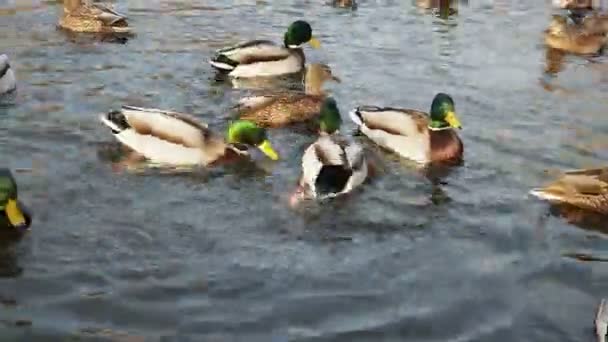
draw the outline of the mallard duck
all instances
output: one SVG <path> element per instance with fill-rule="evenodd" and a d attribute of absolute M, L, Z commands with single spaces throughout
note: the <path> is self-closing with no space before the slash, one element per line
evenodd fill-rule
<path fill-rule="evenodd" d="M 599 168 L 595 169 L 586 169 L 570 171 L 565 172 L 563 176 L 545 187 L 531 190 L 530 194 L 553 203 L 560 204 L 568 204 L 580 208 L 608 215 L 608 168 Z"/>
<path fill-rule="evenodd" d="M 600 52 L 604 45 L 608 42 L 608 38 L 605 33 L 597 33 L 596 31 L 587 29 L 582 25 L 567 23 L 567 18 L 555 15 L 552 19 L 548 29 L 545 32 L 545 42 L 549 48 L 565 51 L 571 53 L 584 55 L 589 54 L 596 54 Z"/>
<path fill-rule="evenodd" d="M 320 64 L 312 64 L 307 66 L 305 77 L 305 93 L 283 93 L 276 95 L 247 97 L 240 100 L 237 108 L 241 119 L 249 120 L 255 122 L 262 127 L 279 127 L 295 123 L 305 122 L 315 118 L 320 112 L 321 106 L 325 98 L 325 94 L 321 86 L 330 79 L 340 83 L 340 79 L 332 74 L 331 70 L 328 66 Z"/>
<path fill-rule="evenodd" d="M 434 97 L 431 107 L 430 116 L 423 112 L 411 109 L 385 108 L 373 106 L 361 106 L 351 111 L 350 116 L 361 132 L 378 145 L 402 156 L 422 164 L 461 161 L 463 154 L 463 145 L 454 128 L 460 129 L 461 125 L 455 113 L 455 107 L 452 99 L 448 94 L 440 93 Z"/>
<path fill-rule="evenodd" d="M 131 33 L 131 29 L 128 25 L 126 16 L 116 12 L 108 5 L 93 3 L 82 0 L 64 0 L 64 14 L 59 23 L 59 27 L 71 31 L 81 33 L 104 33 L 127 34 Z"/>
<path fill-rule="evenodd" d="M 292 23 L 288 28 L 284 36 L 284 45 L 280 46 L 268 40 L 255 40 L 239 44 L 235 46 L 225 48 L 217 51 L 216 55 L 210 62 L 212 66 L 221 71 L 228 72 L 231 77 L 241 77 L 245 78 L 254 77 L 269 77 L 290 74 L 294 74 L 302 71 L 305 64 L 305 57 L 301 48 L 303 44 L 308 42 L 314 48 L 318 48 L 320 45 L 319 41 L 313 37 L 311 25 L 304 21 L 299 20 Z"/>
<path fill-rule="evenodd" d="M 295 206 L 301 199 L 322 199 L 331 198 L 351 192 L 365 181 L 368 175 L 368 165 L 363 149 L 359 145 L 347 140 L 338 133 L 342 120 L 335 100 L 330 97 L 324 101 L 319 119 L 320 123 L 320 137 L 305 150 L 302 159 L 302 173 L 296 191 L 290 199 L 290 205 Z"/>
<path fill-rule="evenodd" d="M 7 169 L 0 169 L 0 225 L 3 228 L 13 228 L 21 232 L 29 228 L 31 224 L 32 218 L 29 212 L 25 207 L 18 199 L 17 185 L 11 172 Z"/>
<path fill-rule="evenodd" d="M 15 76 L 13 71 L 9 63 L 8 57 L 3 53 L 0 57 L 0 95 L 11 93 L 15 91 L 17 86 Z"/>
<path fill-rule="evenodd" d="M 161 164 L 174 165 L 198 165 L 207 166 L 248 156 L 247 146 L 256 146 L 272 160 L 278 160 L 278 155 L 272 147 L 263 128 L 258 127 L 255 123 L 244 120 L 235 121 L 229 126 L 226 141 L 213 133 L 205 123 L 200 122 L 190 115 L 186 114 L 156 109 L 123 106 L 121 110 L 109 112 L 101 117 L 101 121 L 110 128 L 117 139 L 126 146 L 153 162 Z"/>

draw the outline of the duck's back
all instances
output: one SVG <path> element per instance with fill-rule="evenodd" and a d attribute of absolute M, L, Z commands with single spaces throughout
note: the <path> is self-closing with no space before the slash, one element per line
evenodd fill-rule
<path fill-rule="evenodd" d="M 387 108 L 382 108 L 370 106 L 366 106 L 357 108 L 351 116 L 356 123 L 359 116 L 361 125 L 358 123 L 361 131 L 373 141 L 392 152 L 397 153 L 403 157 L 421 163 L 425 163 L 429 161 L 430 157 L 430 143 L 428 127 L 429 122 L 429 118 L 427 114 L 423 112 L 409 109 Z"/>
<path fill-rule="evenodd" d="M 309 121 L 315 118 L 319 115 L 320 110 L 324 97 L 301 94 L 302 95 L 280 96 L 259 106 L 243 112 L 241 116 L 242 119 L 254 121 L 259 125 L 265 127 L 281 127 L 291 124 Z"/>

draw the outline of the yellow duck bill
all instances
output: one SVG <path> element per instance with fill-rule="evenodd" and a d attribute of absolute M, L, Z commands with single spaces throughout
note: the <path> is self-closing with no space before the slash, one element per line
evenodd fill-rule
<path fill-rule="evenodd" d="M 455 113 L 451 111 L 446 115 L 445 119 L 446 121 L 450 126 L 451 127 L 461 129 L 462 129 L 462 126 Z"/>
<path fill-rule="evenodd" d="M 262 152 L 272 160 L 276 160 L 280 159 L 278 154 L 273 148 L 269 140 L 264 140 L 261 144 L 257 146 Z"/>
<path fill-rule="evenodd" d="M 21 228 L 27 226 L 27 221 L 24 214 L 19 207 L 18 203 L 16 199 L 9 199 L 5 207 L 5 212 L 8 219 L 11 225 L 16 228 Z"/>
<path fill-rule="evenodd" d="M 312 48 L 317 49 L 321 47 L 321 44 L 319 40 L 313 36 L 309 41 L 309 45 L 310 44 Z"/>

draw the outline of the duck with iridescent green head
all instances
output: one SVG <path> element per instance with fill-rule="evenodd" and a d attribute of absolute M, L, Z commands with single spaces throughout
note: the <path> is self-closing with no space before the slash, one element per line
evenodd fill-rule
<path fill-rule="evenodd" d="M 101 116 L 101 121 L 108 127 L 119 141 L 146 159 L 154 163 L 175 166 L 210 166 L 249 157 L 248 147 L 256 147 L 272 160 L 277 160 L 279 157 L 268 139 L 266 130 L 259 127 L 251 121 L 239 120 L 230 124 L 225 139 L 211 131 L 205 123 L 201 122 L 191 115 L 158 109 L 124 106 L 119 110 L 112 111 Z"/>
<path fill-rule="evenodd" d="M 430 115 L 419 110 L 371 106 L 360 106 L 349 113 L 352 120 L 359 128 L 360 132 L 380 146 L 403 157 L 421 164 L 436 163 L 449 163 L 458 162 L 462 160 L 464 150 L 462 141 L 454 129 L 460 129 L 461 125 L 456 115 L 454 101 L 448 94 L 438 93 L 432 101 Z"/>
<path fill-rule="evenodd" d="M 302 50 L 303 44 L 308 43 L 314 48 L 318 48 L 321 44 L 312 34 L 312 27 L 305 21 L 299 20 L 292 23 L 288 28 L 284 36 L 283 47 L 267 40 L 254 40 L 218 50 L 210 63 L 217 70 L 228 73 L 229 76 L 236 78 L 269 77 L 299 73 L 303 70 L 305 63 L 305 56 Z"/>
<path fill-rule="evenodd" d="M 305 150 L 302 159 L 302 173 L 296 190 L 290 199 L 290 204 L 293 208 L 303 199 L 325 199 L 335 197 L 349 193 L 364 183 L 368 176 L 368 163 L 364 151 L 361 146 L 347 139 L 339 133 L 342 120 L 336 101 L 329 96 L 322 105 L 318 124 L 320 137 Z"/>
<path fill-rule="evenodd" d="M 18 196 L 17 185 L 11 172 L 7 169 L 0 169 L 0 229 L 12 229 L 18 232 L 24 232 L 30 227 L 32 219 L 30 214 L 23 204 L 19 201 Z"/>

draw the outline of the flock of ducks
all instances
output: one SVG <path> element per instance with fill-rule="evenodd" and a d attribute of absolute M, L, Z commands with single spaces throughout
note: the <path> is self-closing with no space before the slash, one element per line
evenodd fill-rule
<path fill-rule="evenodd" d="M 307 65 L 303 47 L 307 44 L 314 48 L 321 47 L 309 23 L 299 20 L 289 25 L 280 43 L 264 40 L 253 40 L 218 50 L 208 63 L 219 73 L 232 80 L 255 79 L 270 79 L 296 75 L 305 82 L 303 91 L 280 91 L 242 98 L 234 108 L 240 118 L 230 123 L 224 134 L 219 134 L 192 115 L 166 110 L 125 106 L 102 115 L 100 119 L 119 142 L 139 158 L 159 165 L 212 167 L 250 158 L 252 149 L 257 149 L 272 161 L 280 158 L 271 143 L 267 130 L 304 123 L 319 136 L 304 152 L 301 158 L 301 174 L 290 204 L 296 206 L 304 199 L 327 199 L 347 194 L 363 185 L 373 174 L 373 166 L 363 147 L 340 133 L 342 118 L 335 99 L 325 93 L 323 86 L 326 81 L 340 82 L 327 65 L 315 63 Z M 369 141 L 394 154 L 423 166 L 438 164 L 458 164 L 463 160 L 464 146 L 457 132 L 461 127 L 452 97 L 444 93 L 437 93 L 432 101 L 428 113 L 412 109 L 362 105 L 350 111 L 348 116 Z M 555 19 L 546 33 L 547 45 L 574 53 L 598 52 L 599 40 L 605 45 L 608 17 L 595 13 L 585 1 L 561 0 L 562 7 L 571 10 L 576 19 Z M 555 203 L 566 203 L 608 215 L 608 168 L 572 171 L 546 187 L 532 190 L 531 194 Z M 59 28 L 82 33 L 132 33 L 126 17 L 107 6 L 83 0 L 64 0 L 64 13 L 59 22 Z M 9 170 L 0 170 L 0 204 L 4 209 L 4 224 L 21 229 L 30 225 L 31 217 L 17 199 L 17 187 Z M 14 93 L 17 85 L 6 55 L 0 55 L 0 94 Z"/>

